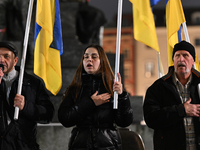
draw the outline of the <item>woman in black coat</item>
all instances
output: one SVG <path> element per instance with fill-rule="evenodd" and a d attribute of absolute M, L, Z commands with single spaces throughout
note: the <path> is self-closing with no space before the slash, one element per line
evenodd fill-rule
<path fill-rule="evenodd" d="M 130 104 L 129 97 L 127 92 L 123 91 L 120 74 L 118 73 L 119 82 L 114 82 L 114 76 L 110 66 L 109 62 L 105 53 L 102 47 L 97 45 L 90 45 L 85 49 L 84 54 L 79 65 L 72 82 L 69 87 L 68 87 L 64 96 L 62 102 L 58 111 L 58 117 L 63 126 L 68 127 L 76 126 L 72 129 L 69 145 L 69 150 L 121 150 L 121 139 L 119 133 L 116 128 L 116 126 L 125 127 L 129 126 L 132 122 L 132 110 Z M 118 109 L 113 109 L 113 91 L 118 91 Z"/>

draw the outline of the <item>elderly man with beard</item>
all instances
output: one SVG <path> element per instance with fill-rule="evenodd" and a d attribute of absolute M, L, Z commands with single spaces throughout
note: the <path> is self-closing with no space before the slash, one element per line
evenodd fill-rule
<path fill-rule="evenodd" d="M 185 41 L 182 41 L 174 46 L 172 58 L 174 62 L 174 66 L 169 67 L 169 72 L 164 76 L 153 83 L 147 90 L 143 106 L 144 116 L 145 121 L 148 127 L 154 129 L 154 134 L 153 138 L 154 146 L 154 150 L 200 150 L 200 123 L 199 119 L 200 115 L 200 102 L 198 90 L 198 85 L 200 82 L 200 73 L 194 69 L 195 61 L 195 50 L 193 46 L 189 43 Z"/>

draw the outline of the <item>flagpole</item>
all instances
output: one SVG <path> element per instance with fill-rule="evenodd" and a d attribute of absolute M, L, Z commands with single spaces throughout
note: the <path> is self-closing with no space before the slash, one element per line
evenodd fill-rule
<path fill-rule="evenodd" d="M 187 27 L 185 22 L 182 23 L 182 27 L 183 27 L 186 40 L 186 41 L 190 43 L 189 35 L 188 32 Z M 198 89 L 199 99 L 200 97 L 200 84 L 198 84 L 197 89 Z M 194 67 L 196 70 L 196 66 L 194 62 Z M 195 55 L 195 57 L 196 57 L 196 56 Z"/>
<path fill-rule="evenodd" d="M 158 69 L 158 78 L 162 77 L 161 76 L 160 63 L 159 59 L 159 55 L 160 55 L 158 51 L 157 53 L 157 57 Z"/>
<path fill-rule="evenodd" d="M 123 0 L 118 0 L 118 12 L 117 27 L 117 32 L 116 47 L 116 52 L 115 67 L 115 82 L 119 81 L 118 80 L 119 67 L 120 57 L 120 51 L 121 35 L 121 29 L 122 13 L 122 4 Z M 114 93 L 114 99 L 113 108 L 116 109 L 118 108 L 118 94 L 116 90 Z"/>
<path fill-rule="evenodd" d="M 158 77 L 161 78 L 164 74 L 164 72 L 161 60 L 160 56 L 160 52 L 157 51 L 157 56 L 158 70 Z"/>
<path fill-rule="evenodd" d="M 22 86 L 23 77 L 24 73 L 24 69 L 26 57 L 27 47 L 29 35 L 30 28 L 31 18 L 32 13 L 33 5 L 34 0 L 30 0 L 29 5 L 28 13 L 27 15 L 27 19 L 25 33 L 24 41 L 23 46 L 23 51 L 21 61 L 20 72 L 19 76 L 19 80 L 17 94 L 21 94 Z M 17 120 L 18 119 L 19 111 L 19 107 L 15 107 L 14 118 L 14 120 Z"/>
<path fill-rule="evenodd" d="M 183 22 L 182 25 L 184 30 L 186 41 L 190 43 L 189 35 L 188 32 L 187 27 L 185 22 Z"/>

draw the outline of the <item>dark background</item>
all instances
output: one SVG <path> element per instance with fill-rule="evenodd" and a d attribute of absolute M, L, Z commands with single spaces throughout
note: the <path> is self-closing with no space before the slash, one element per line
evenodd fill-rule
<path fill-rule="evenodd" d="M 110 22 L 116 16 L 118 9 L 118 0 L 90 0 L 89 3 L 91 5 L 103 11 L 106 17 L 108 22 Z M 200 7 L 200 1 L 198 0 L 181 0 L 183 6 L 183 10 L 185 8 L 195 8 Z M 132 13 L 132 3 L 128 0 L 123 0 L 122 5 L 123 9 L 122 7 L 123 14 L 128 14 Z M 156 9 L 165 9 L 165 6 L 166 0 L 161 0 L 157 5 L 152 8 Z"/>

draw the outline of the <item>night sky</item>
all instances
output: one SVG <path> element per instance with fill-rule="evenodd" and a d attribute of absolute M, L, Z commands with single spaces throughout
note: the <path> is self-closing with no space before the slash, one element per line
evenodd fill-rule
<path fill-rule="evenodd" d="M 108 21 L 113 19 L 117 13 L 118 9 L 118 0 L 90 0 L 89 5 L 91 5 L 103 11 Z M 200 11 L 200 0 L 180 0 L 182 1 L 183 9 L 187 7 L 188 8 L 194 7 L 198 7 Z M 123 9 L 123 14 L 126 13 L 132 13 L 132 3 L 128 0 L 123 0 L 123 5 L 122 11 Z M 154 8 L 165 8 L 165 0 L 161 0 Z"/>

